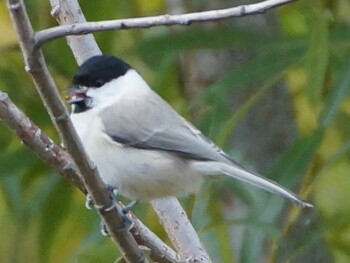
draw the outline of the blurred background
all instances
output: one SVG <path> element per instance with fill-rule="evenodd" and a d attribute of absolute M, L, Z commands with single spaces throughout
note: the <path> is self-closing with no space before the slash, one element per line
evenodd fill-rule
<path fill-rule="evenodd" d="M 350 58 L 350 2 L 346 0 L 303 0 L 269 11 L 264 14 L 188 26 L 158 27 L 148 29 L 103 32 L 94 34 L 104 53 L 117 55 L 132 64 L 159 94 L 210 138 L 246 167 L 280 183 L 314 204 L 315 209 L 302 209 L 277 197 L 231 179 L 206 182 L 199 194 L 180 199 L 214 262 L 243 262 L 247 263 L 266 262 L 350 262 Z M 101 237 L 99 230 L 99 218 L 96 212 L 85 210 L 83 195 L 44 164 L 30 151 L 0 121 L 0 262 L 114 262 L 119 252 L 109 238 Z M 0 90 L 8 93 L 11 99 L 41 128 L 59 144 L 58 136 L 23 65 L 23 60 L 4 0 L 0 2 Z M 81 7 L 88 20 L 99 20 L 201 11 L 259 2 L 246 0 L 189 1 L 173 0 L 96 1 L 80 0 Z M 64 38 L 46 44 L 43 48 L 47 62 L 63 97 L 77 66 Z M 35 30 L 56 26 L 56 22 L 50 15 L 50 6 L 47 0 L 26 1 L 26 3 Z M 145 224 L 163 239 L 168 240 L 148 203 L 136 205 L 133 211 Z"/>

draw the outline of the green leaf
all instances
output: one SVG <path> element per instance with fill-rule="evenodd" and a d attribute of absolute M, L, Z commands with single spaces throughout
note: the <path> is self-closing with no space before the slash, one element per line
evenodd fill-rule
<path fill-rule="evenodd" d="M 334 119 L 339 110 L 340 106 L 347 97 L 350 92 L 350 62 L 344 65 L 341 73 L 339 75 L 337 81 L 335 81 L 327 97 L 323 112 L 320 116 L 319 121 L 319 125 L 323 128 L 327 128 L 331 123 Z"/>
<path fill-rule="evenodd" d="M 316 4 L 315 1 L 310 1 L 315 3 L 312 9 L 312 16 L 310 20 L 311 22 L 309 30 L 309 38 L 308 51 L 306 61 L 306 67 L 308 79 L 306 88 L 306 92 L 311 102 L 316 102 L 320 100 L 326 76 L 326 72 L 328 67 L 329 55 L 329 19 L 326 12 L 320 4 Z M 316 1 L 319 3 L 321 1 Z"/>

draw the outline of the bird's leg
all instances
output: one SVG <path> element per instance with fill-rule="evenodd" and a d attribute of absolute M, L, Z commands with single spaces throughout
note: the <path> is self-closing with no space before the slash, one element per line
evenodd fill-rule
<path fill-rule="evenodd" d="M 118 200 L 117 197 L 117 190 L 118 188 L 111 185 L 107 185 L 107 190 L 111 193 L 110 195 L 112 202 L 112 206 L 106 208 L 95 205 L 91 196 L 89 193 L 86 196 L 85 207 L 90 210 L 94 208 L 97 209 L 103 209 L 107 211 L 110 211 L 114 207 Z"/>
<path fill-rule="evenodd" d="M 134 221 L 124 214 L 120 214 L 121 215 L 122 223 L 122 227 L 117 231 L 129 231 L 134 225 Z M 106 226 L 106 225 L 103 220 L 101 220 L 100 227 L 100 231 L 103 236 L 110 236 L 109 232 Z M 118 214 L 119 212 L 119 210 L 117 208 Z"/>
<path fill-rule="evenodd" d="M 118 188 L 115 187 L 110 185 L 107 185 L 107 189 L 111 192 L 110 196 L 112 205 L 108 207 L 102 206 L 98 206 L 94 204 L 92 199 L 90 195 L 88 193 L 87 195 L 85 205 L 88 209 L 92 209 L 93 208 L 98 209 L 98 210 L 107 212 L 116 209 L 122 219 L 122 227 L 119 231 L 130 230 L 133 226 L 134 224 L 132 220 L 126 215 L 134 205 L 135 205 L 136 201 L 133 201 L 123 208 L 119 205 L 117 195 L 118 197 Z M 101 222 L 101 228 L 100 230 L 103 236 L 109 236 L 109 234 L 105 224 L 102 220 Z"/>
<path fill-rule="evenodd" d="M 123 208 L 122 209 L 122 213 L 125 215 L 130 212 L 132 208 L 136 205 L 138 201 L 134 200 L 132 201 L 131 201 Z"/>

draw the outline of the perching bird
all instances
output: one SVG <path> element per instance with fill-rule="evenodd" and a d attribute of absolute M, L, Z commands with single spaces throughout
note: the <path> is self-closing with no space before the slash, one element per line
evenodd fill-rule
<path fill-rule="evenodd" d="M 71 119 L 87 153 L 97 167 L 104 183 L 118 189 L 118 193 L 132 200 L 149 200 L 167 196 L 182 196 L 196 191 L 207 176 L 225 175 L 248 183 L 284 197 L 303 207 L 312 207 L 312 205 L 303 201 L 290 191 L 267 179 L 249 172 L 233 160 L 190 123 L 183 118 L 166 102 L 152 90 L 136 70 L 122 60 L 113 56 L 99 55 L 90 58 L 79 67 L 73 78 L 73 85 L 69 90 L 72 109 Z"/>

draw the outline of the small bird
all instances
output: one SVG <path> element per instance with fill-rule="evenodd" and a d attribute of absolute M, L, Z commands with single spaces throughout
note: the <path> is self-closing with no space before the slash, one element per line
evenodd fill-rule
<path fill-rule="evenodd" d="M 206 177 L 220 175 L 232 177 L 286 198 L 303 207 L 312 207 L 312 205 L 302 200 L 295 194 L 274 182 L 246 170 L 206 137 L 196 128 L 177 113 L 172 107 L 153 91 L 136 70 L 119 58 L 107 55 L 98 55 L 88 59 L 78 68 L 73 78 L 72 85 L 69 91 L 69 102 L 72 106 L 71 119 L 76 130 L 88 155 L 98 168 L 100 175 L 105 184 L 116 188 L 121 195 L 135 201 L 150 200 L 168 196 L 183 196 L 197 191 Z"/>

